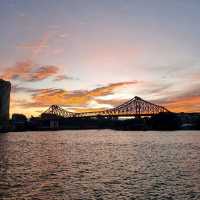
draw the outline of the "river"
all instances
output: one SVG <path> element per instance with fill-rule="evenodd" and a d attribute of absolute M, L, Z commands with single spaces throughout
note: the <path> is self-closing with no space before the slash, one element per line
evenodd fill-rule
<path fill-rule="evenodd" d="M 200 199 L 200 131 L 187 131 L 159 132 L 149 131 L 145 132 L 135 131 L 89 130 L 81 131 L 34 132 L 12 133 L 0 134 L 0 199 L 19 200 L 24 199 L 29 200 L 33 199 L 50 200 L 70 199 L 75 200 L 81 199 L 116 200 L 120 199 L 145 200 L 152 199 L 167 200 L 181 200 Z"/>

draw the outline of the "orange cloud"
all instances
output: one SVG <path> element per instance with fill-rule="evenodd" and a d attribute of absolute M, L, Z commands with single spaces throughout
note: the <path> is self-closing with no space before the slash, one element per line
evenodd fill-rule
<path fill-rule="evenodd" d="M 200 73 L 198 72 L 192 75 L 192 80 L 197 81 L 199 81 L 200 79 Z"/>
<path fill-rule="evenodd" d="M 174 112 L 200 112 L 200 96 L 192 96 L 190 97 L 183 97 L 172 101 L 166 104 L 165 105 L 168 109 Z"/>
<path fill-rule="evenodd" d="M 30 71 L 33 66 L 33 65 L 32 61 L 28 60 L 21 62 L 17 62 L 15 66 L 13 67 L 11 67 L 5 70 L 5 71 L 1 77 L 2 78 L 8 80 L 10 80 L 18 78 L 20 76 L 25 77 Z"/>
<path fill-rule="evenodd" d="M 58 73 L 58 67 L 54 66 L 48 66 L 50 65 L 42 66 L 38 66 L 31 61 L 29 60 L 28 60 L 21 62 L 17 62 L 16 65 L 5 70 L 2 76 L 0 76 L 0 78 L 2 78 L 8 80 L 15 80 L 17 79 L 25 81 L 39 81 L 45 79 Z"/>
<path fill-rule="evenodd" d="M 32 99 L 32 101 L 30 102 L 21 103 L 21 107 L 27 108 L 32 107 L 32 108 L 39 107 L 47 107 L 51 105 L 56 104 L 62 106 L 70 107 L 74 108 L 74 112 L 75 111 L 77 106 L 77 110 L 88 110 L 90 106 L 90 103 L 95 101 L 98 106 L 98 110 L 101 105 L 104 107 L 105 103 L 109 106 L 116 105 L 117 101 L 108 101 L 98 100 L 94 98 L 97 97 L 109 95 L 116 91 L 115 90 L 128 85 L 135 84 L 138 82 L 136 81 L 131 81 L 129 82 L 123 82 L 110 84 L 106 86 L 98 88 L 91 90 L 90 91 L 86 90 L 68 91 L 60 89 L 49 89 L 35 90 L 30 90 L 30 92 L 33 92 Z M 21 89 L 25 90 L 25 87 Z M 94 107 L 90 108 L 94 110 Z M 81 108 L 79 107 L 83 107 L 83 109 Z"/>
<path fill-rule="evenodd" d="M 42 80 L 54 75 L 57 74 L 58 70 L 58 68 L 54 66 L 50 66 L 48 65 L 46 66 L 42 66 L 35 69 L 37 70 L 35 70 L 31 73 L 29 78 L 31 78 L 28 80 L 35 81 Z"/>
<path fill-rule="evenodd" d="M 68 91 L 61 89 L 30 89 L 22 87 L 14 87 L 15 92 L 23 91 L 32 95 L 30 99 L 26 101 L 19 101 L 16 107 L 26 110 L 28 109 L 37 114 L 34 110 L 39 109 L 41 112 L 51 105 L 56 104 L 65 107 L 71 111 L 78 112 L 85 112 L 101 110 L 107 109 L 111 107 L 114 107 L 123 103 L 126 100 L 110 98 L 114 94 L 115 94 L 120 90 L 127 87 L 128 85 L 132 85 L 140 83 L 137 81 L 130 81 L 128 82 L 122 82 L 109 84 L 105 86 L 90 90 L 80 90 Z M 194 88 L 188 92 L 188 91 L 182 94 L 179 94 L 179 96 L 175 96 L 170 99 L 166 99 L 164 98 L 153 102 L 164 106 L 168 109 L 173 112 L 196 112 L 200 111 L 200 97 L 198 93 L 198 88 Z M 108 94 L 109 98 L 106 98 Z"/>

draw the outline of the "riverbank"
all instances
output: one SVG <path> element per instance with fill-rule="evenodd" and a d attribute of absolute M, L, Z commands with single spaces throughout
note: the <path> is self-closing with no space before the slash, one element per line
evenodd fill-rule
<path fill-rule="evenodd" d="M 145 131 L 148 130 L 200 130 L 200 117 L 185 119 L 187 120 L 183 120 L 183 118 L 175 114 L 171 113 L 169 114 L 161 114 L 150 117 L 140 118 L 125 119 L 111 118 L 105 118 L 101 117 L 97 118 L 90 118 L 92 117 L 83 118 L 32 118 L 28 120 L 24 119 L 20 121 L 14 120 L 10 122 L 10 127 L 9 131 L 33 131 L 66 130 L 74 130 L 97 129 L 102 129 L 123 130 L 125 131 L 130 130 L 134 131 L 141 130 Z"/>

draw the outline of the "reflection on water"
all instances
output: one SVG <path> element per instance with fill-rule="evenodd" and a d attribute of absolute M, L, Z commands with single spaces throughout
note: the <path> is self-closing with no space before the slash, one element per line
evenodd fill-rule
<path fill-rule="evenodd" d="M 194 132 L 125 132 L 106 130 L 97 131 L 91 130 L 89 131 L 34 132 L 22 133 L 9 133 L 0 135 L 0 199 L 50 199 L 107 199 L 164 199 L 187 200 L 191 199 L 200 200 L 200 132 Z"/>

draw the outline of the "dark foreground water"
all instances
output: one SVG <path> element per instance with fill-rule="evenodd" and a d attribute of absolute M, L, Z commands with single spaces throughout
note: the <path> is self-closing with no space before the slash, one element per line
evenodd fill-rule
<path fill-rule="evenodd" d="M 0 135 L 0 199 L 36 199 L 46 200 L 75 199 L 134 199 L 138 200 L 142 199 L 175 200 L 189 200 L 191 199 L 200 200 L 200 132 L 196 131 L 174 132 L 124 132 L 107 130 L 78 131 L 44 132 L 10 133 Z"/>

